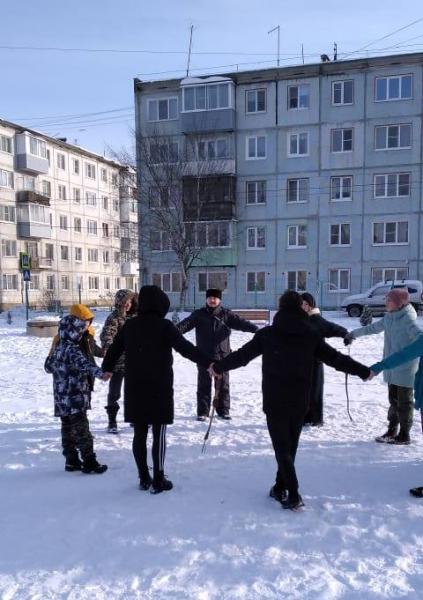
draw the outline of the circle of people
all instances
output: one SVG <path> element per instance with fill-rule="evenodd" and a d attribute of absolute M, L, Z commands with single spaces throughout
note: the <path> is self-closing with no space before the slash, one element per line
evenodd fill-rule
<path fill-rule="evenodd" d="M 205 305 L 176 324 L 166 318 L 170 307 L 169 297 L 158 287 L 146 284 L 137 294 L 124 288 L 116 293 L 114 309 L 107 318 L 100 335 L 101 347 L 95 342 L 94 315 L 84 304 L 72 305 L 69 314 L 60 319 L 58 332 L 45 363 L 45 370 L 53 375 L 54 413 L 61 421 L 62 452 L 65 458 L 65 470 L 69 472 L 104 473 L 108 466 L 97 461 L 87 415 L 96 377 L 110 383 L 107 398 L 108 432 L 118 433 L 117 421 L 122 385 L 124 380 L 124 420 L 133 427 L 133 454 L 138 472 L 140 489 L 156 494 L 172 489 L 173 484 L 164 474 L 166 446 L 166 428 L 174 420 L 173 350 L 197 364 L 197 420 L 204 421 L 215 414 L 223 420 L 231 420 L 229 371 L 246 365 L 257 356 L 262 356 L 262 382 L 263 410 L 277 465 L 275 480 L 268 494 L 286 509 L 296 510 L 304 506 L 295 469 L 295 460 L 302 427 L 323 425 L 323 364 L 366 381 L 383 371 L 388 388 L 387 431 L 374 439 L 378 442 L 399 445 L 409 445 L 414 408 L 420 410 L 423 428 L 423 363 L 418 361 L 423 354 L 423 331 L 418 327 L 416 311 L 410 303 L 407 288 L 391 289 L 385 297 L 386 311 L 382 319 L 351 331 L 323 318 L 312 295 L 288 290 L 282 294 L 272 324 L 261 328 L 222 305 L 222 290 L 207 289 Z M 327 345 L 325 338 L 343 338 L 345 346 L 360 337 L 384 332 L 383 360 L 368 367 Z M 232 329 L 254 333 L 252 339 L 233 353 L 230 347 L 230 336 Z M 152 432 L 152 476 L 147 461 L 147 438 L 150 427 Z M 192 344 L 182 335 L 195 329 L 196 345 Z M 413 496 L 423 498 L 423 485 L 409 490 Z M 102 367 L 98 368 L 94 357 L 103 357 Z"/>

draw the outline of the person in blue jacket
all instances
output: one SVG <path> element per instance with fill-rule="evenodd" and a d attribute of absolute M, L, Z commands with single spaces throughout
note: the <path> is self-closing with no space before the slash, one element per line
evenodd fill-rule
<path fill-rule="evenodd" d="M 381 361 L 374 364 L 370 367 L 372 374 L 376 375 L 386 369 L 390 369 L 414 360 L 420 357 L 419 365 L 414 380 L 414 393 L 415 401 L 414 405 L 416 410 L 420 410 L 422 427 L 423 432 L 423 333 L 410 344 L 401 350 L 392 354 Z M 415 497 L 423 498 L 423 486 L 410 489 L 410 493 Z"/>

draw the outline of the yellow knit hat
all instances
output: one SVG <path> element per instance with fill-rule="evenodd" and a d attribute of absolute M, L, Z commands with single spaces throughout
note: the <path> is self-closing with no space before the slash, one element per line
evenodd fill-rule
<path fill-rule="evenodd" d="M 94 318 L 94 314 L 92 313 L 88 307 L 82 304 L 75 304 L 71 306 L 70 311 L 70 315 L 71 315 L 85 321 L 87 320 L 91 320 Z"/>

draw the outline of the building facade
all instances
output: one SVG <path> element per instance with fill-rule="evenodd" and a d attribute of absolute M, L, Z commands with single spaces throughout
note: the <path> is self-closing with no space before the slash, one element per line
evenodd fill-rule
<path fill-rule="evenodd" d="M 138 211 L 136 194 L 135 171 L 79 147 L 0 119 L 0 307 L 4 309 L 25 301 L 24 284 L 19 262 L 20 253 L 29 253 L 31 261 L 31 280 L 29 284 L 29 304 L 36 307 L 67 306 L 80 300 L 90 304 L 109 304 L 116 290 L 124 286 L 135 290 L 138 285 Z"/>
<path fill-rule="evenodd" d="M 233 204 L 232 209 L 199 225 L 206 233 L 202 258 L 190 272 L 188 305 L 200 304 L 199 295 L 209 286 L 225 287 L 225 303 L 238 307 L 275 306 L 278 296 L 286 288 L 308 291 L 318 296 L 321 306 L 338 307 L 346 295 L 363 291 L 376 282 L 396 278 L 422 279 L 422 166 L 423 54 L 419 53 L 233 73 L 228 75 L 153 82 L 135 81 L 137 138 L 173 140 L 175 152 L 184 153 L 194 138 L 199 162 L 212 158 L 214 174 L 230 183 L 233 195 L 221 192 L 220 202 Z M 144 282 L 161 282 L 176 306 L 177 302 L 178 261 L 167 245 L 144 244 L 141 248 Z M 138 155 L 140 210 L 147 214 L 151 207 L 143 191 L 143 157 Z"/>

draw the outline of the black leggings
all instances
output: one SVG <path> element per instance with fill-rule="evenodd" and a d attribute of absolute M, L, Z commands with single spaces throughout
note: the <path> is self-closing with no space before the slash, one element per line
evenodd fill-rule
<path fill-rule="evenodd" d="M 149 425 L 145 423 L 134 423 L 133 453 L 134 458 L 138 468 L 139 476 L 148 473 L 147 456 L 147 438 Z M 164 469 L 164 465 L 166 449 L 166 424 L 151 424 L 153 436 L 152 452 L 154 475 L 156 478 Z"/>

